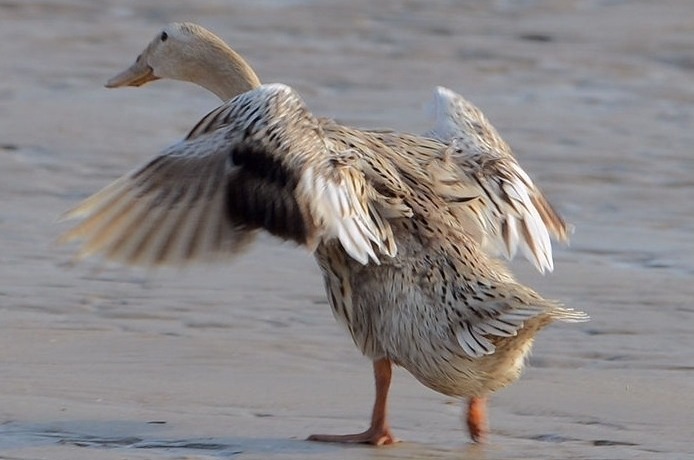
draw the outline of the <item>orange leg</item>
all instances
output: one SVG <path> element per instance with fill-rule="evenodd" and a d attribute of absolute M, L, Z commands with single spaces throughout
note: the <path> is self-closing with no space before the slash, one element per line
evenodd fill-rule
<path fill-rule="evenodd" d="M 375 400 L 370 427 L 365 431 L 361 433 L 345 435 L 338 435 L 316 434 L 309 436 L 308 440 L 324 442 L 355 443 L 361 443 L 370 444 L 378 446 L 392 444 L 398 441 L 391 433 L 387 420 L 387 398 L 392 376 L 392 363 L 387 359 L 382 359 L 373 362 L 376 392 Z"/>
<path fill-rule="evenodd" d="M 469 401 L 467 417 L 467 424 L 470 435 L 473 441 L 480 443 L 485 441 L 488 433 L 488 429 L 486 411 L 486 407 L 487 397 L 472 397 Z"/>

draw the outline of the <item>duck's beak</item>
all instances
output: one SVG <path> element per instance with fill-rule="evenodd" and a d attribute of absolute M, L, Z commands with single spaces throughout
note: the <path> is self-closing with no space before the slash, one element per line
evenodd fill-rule
<path fill-rule="evenodd" d="M 160 78 L 154 75 L 152 67 L 142 63 L 143 60 L 139 60 L 140 62 L 136 62 L 126 70 L 118 74 L 109 80 L 104 86 L 108 88 L 116 88 L 126 86 L 131 86 L 138 87 L 146 83 L 159 79 Z"/>

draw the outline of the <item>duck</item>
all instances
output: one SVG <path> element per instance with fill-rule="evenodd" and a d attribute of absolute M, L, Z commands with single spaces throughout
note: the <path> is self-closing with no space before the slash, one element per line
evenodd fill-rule
<path fill-rule="evenodd" d="M 487 396 L 518 380 L 537 332 L 555 321 L 587 321 L 588 315 L 550 300 L 516 281 L 507 266 L 487 251 L 477 235 L 486 220 L 501 228 L 499 206 L 484 206 L 486 192 L 479 182 L 499 183 L 476 158 L 483 154 L 467 152 L 467 144 L 454 139 L 447 145 L 432 138 L 391 131 L 367 131 L 340 125 L 332 120 L 314 116 L 296 91 L 284 84 L 258 84 L 246 72 L 235 91 L 217 89 L 215 94 L 227 101 L 201 119 L 183 139 L 66 212 L 62 218 L 80 220 L 60 237 L 60 242 L 80 241 L 77 258 L 100 254 L 107 259 L 130 265 L 158 266 L 227 259 L 247 248 L 261 230 L 311 250 L 322 272 L 330 306 L 337 320 L 347 329 L 359 350 L 372 361 L 376 392 L 369 429 L 350 435 L 312 434 L 310 440 L 381 445 L 397 442 L 388 422 L 387 405 L 393 365 L 403 367 L 427 387 L 451 397 L 468 399 L 467 425 L 472 441 L 483 442 L 489 433 L 486 412 Z M 133 65 L 145 69 L 149 76 L 128 80 L 137 86 L 156 78 L 174 78 L 157 70 L 144 52 Z M 154 40 L 160 43 L 175 40 L 179 30 L 192 29 L 192 25 L 167 26 Z M 126 80 L 122 75 L 108 82 L 119 87 Z M 467 210 L 475 202 L 475 212 Z"/>

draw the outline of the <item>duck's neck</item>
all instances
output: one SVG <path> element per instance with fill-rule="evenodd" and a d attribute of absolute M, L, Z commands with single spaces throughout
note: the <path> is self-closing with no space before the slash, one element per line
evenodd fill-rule
<path fill-rule="evenodd" d="M 224 101 L 228 100 L 242 93 L 258 87 L 262 84 L 259 79 L 248 63 L 235 51 L 222 42 L 206 48 L 203 52 L 196 53 L 195 64 L 188 77 L 190 81 L 199 85 L 212 92 Z"/>

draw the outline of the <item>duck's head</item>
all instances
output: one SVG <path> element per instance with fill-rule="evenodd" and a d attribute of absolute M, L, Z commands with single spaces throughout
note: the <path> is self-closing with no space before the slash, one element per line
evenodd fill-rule
<path fill-rule="evenodd" d="M 248 64 L 221 39 L 201 26 L 191 23 L 172 23 L 165 26 L 148 45 L 129 68 L 110 79 L 105 86 L 111 88 L 130 86 L 137 87 L 149 82 L 160 79 L 171 79 L 195 83 L 206 88 L 225 100 L 260 85 L 260 81 Z"/>

